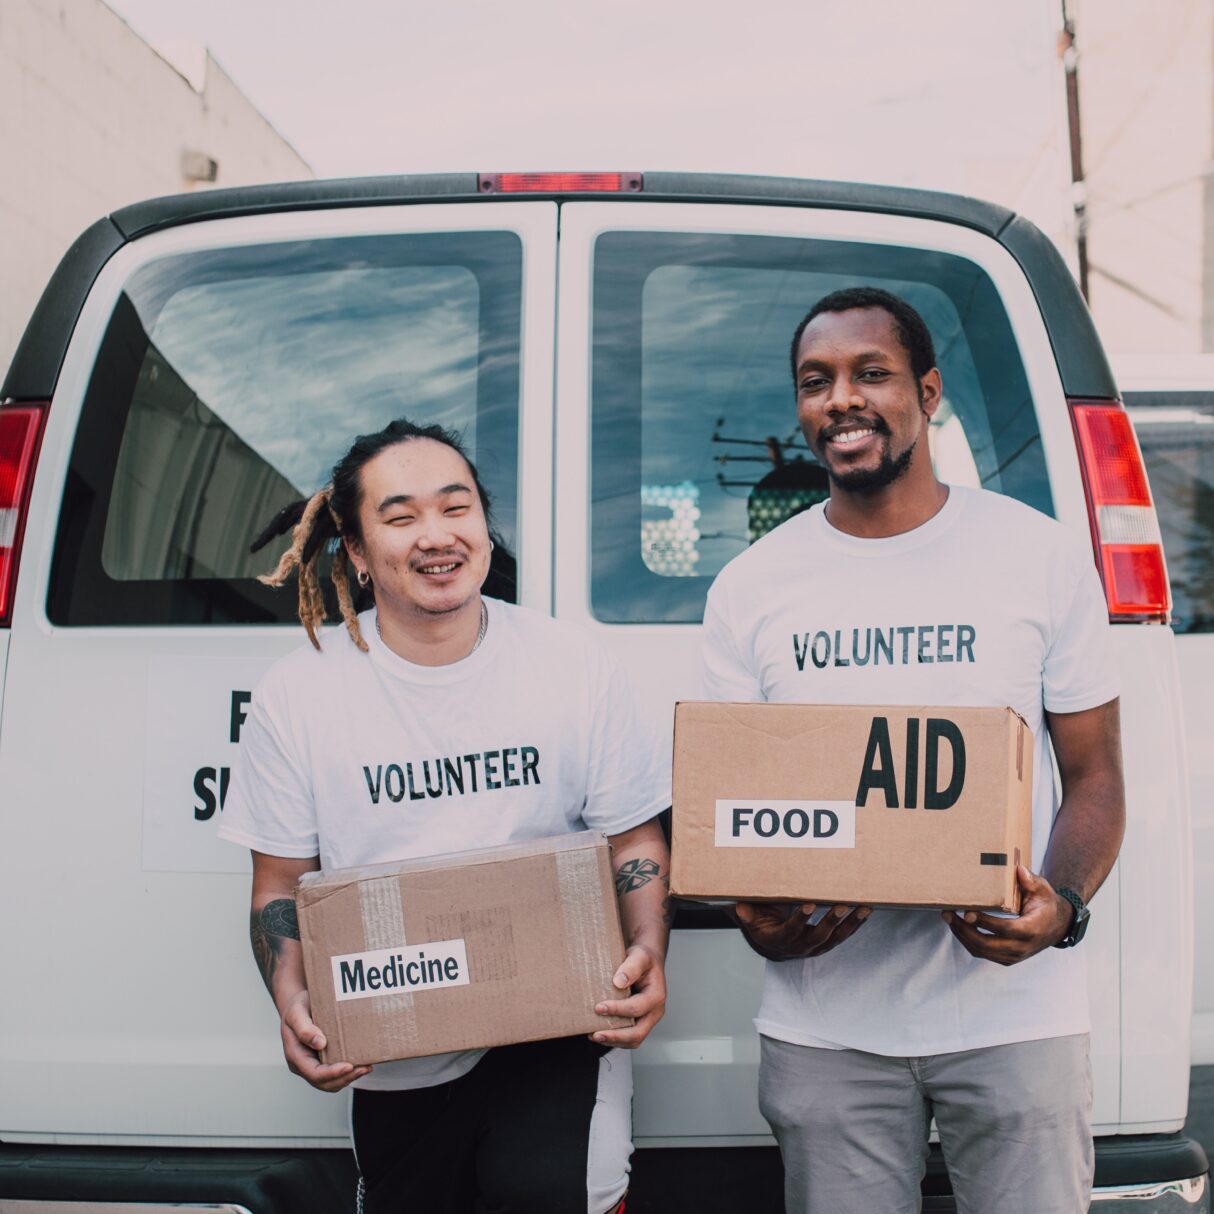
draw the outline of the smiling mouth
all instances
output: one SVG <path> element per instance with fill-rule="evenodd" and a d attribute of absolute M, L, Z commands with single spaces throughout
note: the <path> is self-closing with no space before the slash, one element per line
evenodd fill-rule
<path fill-rule="evenodd" d="M 864 428 L 844 431 L 831 435 L 826 441 L 832 444 L 842 446 L 849 445 L 863 440 L 877 433 L 876 428 Z"/>
<path fill-rule="evenodd" d="M 459 567 L 459 562 L 452 562 L 448 563 L 416 567 L 417 571 L 424 575 L 441 575 L 449 573 L 453 571 Z"/>

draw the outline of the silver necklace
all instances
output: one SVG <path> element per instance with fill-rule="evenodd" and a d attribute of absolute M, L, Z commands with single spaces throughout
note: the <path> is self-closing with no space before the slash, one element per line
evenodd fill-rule
<path fill-rule="evenodd" d="M 482 598 L 480 605 L 480 619 L 477 637 L 468 655 L 475 653 L 482 643 L 486 634 L 488 619 L 487 606 Z M 375 620 L 376 634 L 383 640 L 380 619 L 377 610 Z"/>

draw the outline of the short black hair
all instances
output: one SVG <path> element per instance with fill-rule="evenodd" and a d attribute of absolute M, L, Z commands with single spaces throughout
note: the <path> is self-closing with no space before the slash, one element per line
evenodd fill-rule
<path fill-rule="evenodd" d="M 838 290 L 827 295 L 818 301 L 799 324 L 793 336 L 790 351 L 790 364 L 795 385 L 797 372 L 797 358 L 800 342 L 805 329 L 815 318 L 824 313 L 839 313 L 852 310 L 878 308 L 887 312 L 893 319 L 895 333 L 909 355 L 912 372 L 918 381 L 936 365 L 934 346 L 930 332 L 920 313 L 903 299 L 883 289 L 872 287 L 853 287 Z"/>
<path fill-rule="evenodd" d="M 390 422 L 378 432 L 357 436 L 349 449 L 332 470 L 330 502 L 333 510 L 341 521 L 344 535 L 351 535 L 361 542 L 363 538 L 359 513 L 362 496 L 361 474 L 365 465 L 382 452 L 394 446 L 416 440 L 428 440 L 449 447 L 461 457 L 467 466 L 489 527 L 493 529 L 492 502 L 476 467 L 465 448 L 460 433 L 437 424 L 420 424 L 403 417 Z"/>
<path fill-rule="evenodd" d="M 341 538 L 363 539 L 359 511 L 363 493 L 361 476 L 364 466 L 380 453 L 402 443 L 425 440 L 445 445 L 458 454 L 467 466 L 484 514 L 490 542 L 490 569 L 485 583 L 495 595 L 513 600 L 516 592 L 516 562 L 495 531 L 491 510 L 491 500 L 458 432 L 435 424 L 419 424 L 400 417 L 376 432 L 359 436 L 334 467 L 330 483 L 309 497 L 286 505 L 250 545 L 250 552 L 258 551 L 277 536 L 293 531 L 293 545 L 282 555 L 275 570 L 258 580 L 273 586 L 281 586 L 293 569 L 298 569 L 299 595 L 298 615 L 315 649 L 320 649 L 319 632 L 327 612 L 317 573 L 319 559 L 323 551 L 332 550 L 331 578 L 337 595 L 339 609 L 353 643 L 366 653 L 347 565 L 347 548 L 337 541 Z"/>

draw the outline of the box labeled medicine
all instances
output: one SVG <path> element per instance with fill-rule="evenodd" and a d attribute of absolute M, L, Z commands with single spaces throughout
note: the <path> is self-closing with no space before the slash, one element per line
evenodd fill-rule
<path fill-rule="evenodd" d="M 625 954 L 607 842 L 602 834 L 584 832 L 498 847 L 365 867 L 304 874 L 295 896 L 313 1018 L 328 1039 L 321 1061 L 364 1064 L 585 1033 L 632 1024 L 630 1020 L 595 1015 L 595 1003 L 620 996 L 611 981 Z"/>
<path fill-rule="evenodd" d="M 1009 708 L 844 706 L 681 702 L 675 712 L 672 836 L 672 894 L 698 900 L 764 900 L 1019 911 L 1016 865 L 1031 858 L 1033 736 L 1024 721 Z"/>

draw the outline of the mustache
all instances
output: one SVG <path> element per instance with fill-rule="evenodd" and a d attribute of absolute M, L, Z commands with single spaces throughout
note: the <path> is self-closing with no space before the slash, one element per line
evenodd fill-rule
<path fill-rule="evenodd" d="M 440 552 L 430 553 L 423 557 L 418 558 L 409 563 L 412 569 L 417 569 L 424 565 L 447 563 L 451 561 L 467 561 L 467 555 L 455 549 Z"/>

